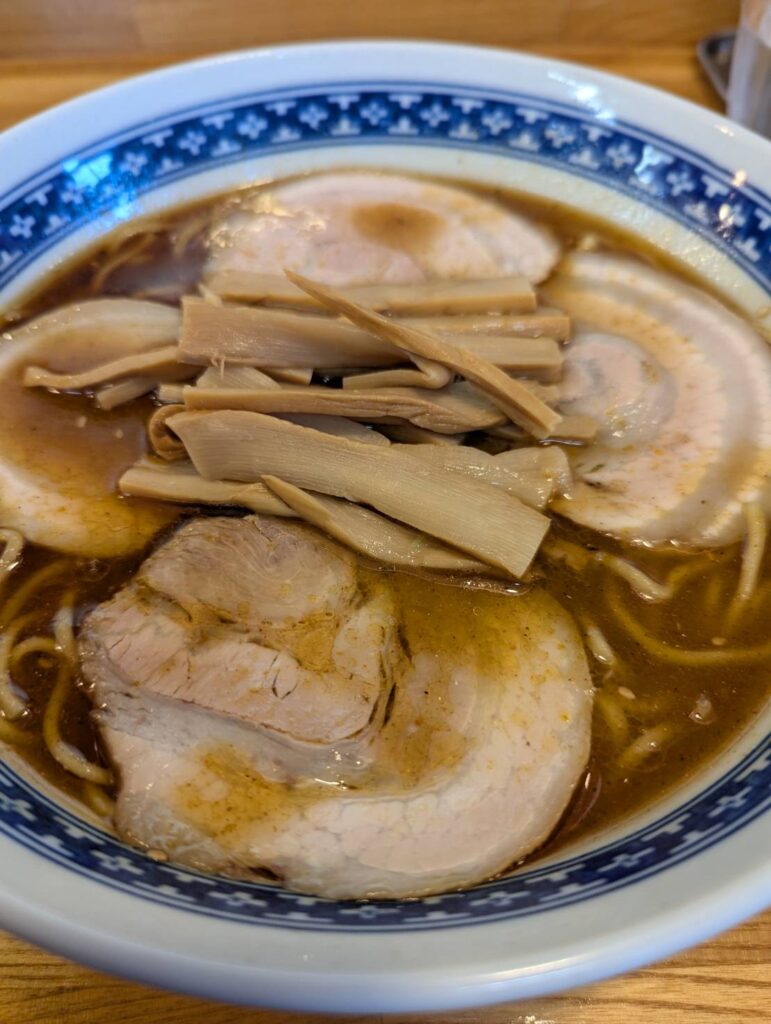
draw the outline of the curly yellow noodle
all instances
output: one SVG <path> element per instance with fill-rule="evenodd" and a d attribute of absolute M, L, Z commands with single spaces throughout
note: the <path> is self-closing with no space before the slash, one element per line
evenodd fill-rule
<path fill-rule="evenodd" d="M 654 716 L 659 717 L 670 712 L 673 704 L 673 698 L 670 696 L 665 697 L 660 695 L 654 697 L 644 698 L 638 697 L 624 705 L 630 718 L 634 720 L 644 720 Z"/>
<path fill-rule="evenodd" d="M 141 233 L 127 241 L 126 247 L 110 256 L 99 268 L 94 274 L 89 284 L 89 290 L 91 294 L 97 294 L 102 291 L 107 280 L 119 267 L 129 264 L 141 262 L 146 258 L 145 253 L 161 229 L 160 225 L 158 228 L 142 229 Z"/>
<path fill-rule="evenodd" d="M 48 585 L 70 568 L 71 564 L 68 559 L 62 559 L 45 566 L 34 573 L 10 595 L 0 611 L 0 629 L 3 629 L 13 621 L 32 597 L 39 591 Z"/>
<path fill-rule="evenodd" d="M 681 566 L 674 570 L 666 583 L 661 583 L 650 576 L 632 563 L 615 555 L 600 551 L 593 554 L 593 559 L 597 562 L 606 566 L 627 582 L 633 591 L 645 601 L 655 603 L 669 600 L 674 594 L 676 588 L 671 584 L 670 579 L 688 567 Z"/>
<path fill-rule="evenodd" d="M 702 573 L 711 564 L 716 561 L 712 555 L 705 555 L 701 558 L 695 557 L 692 561 L 679 565 L 671 571 L 664 583 L 657 581 L 633 563 L 614 554 L 602 551 L 590 552 L 573 543 L 559 539 L 544 542 L 541 549 L 548 558 L 564 561 L 572 571 L 581 572 L 592 562 L 603 565 L 625 581 L 640 598 L 650 603 L 658 603 L 670 600 L 689 579 Z"/>
<path fill-rule="evenodd" d="M 741 623 L 743 629 L 752 626 L 756 626 L 761 629 L 767 626 L 769 601 L 771 601 L 771 579 L 757 587 L 755 591 L 743 612 Z"/>
<path fill-rule="evenodd" d="M 685 583 L 696 577 L 703 574 L 710 568 L 725 561 L 729 553 L 726 553 L 717 558 L 710 554 L 705 554 L 701 557 L 693 556 L 692 561 L 680 565 L 671 571 L 668 577 L 668 586 L 672 589 L 673 595 L 679 591 Z"/>
<path fill-rule="evenodd" d="M 57 656 L 59 652 L 56 642 L 53 638 L 39 635 L 34 635 L 16 643 L 11 652 L 9 660 L 9 667 L 12 674 L 22 660 L 32 654 L 45 654 Z"/>
<path fill-rule="evenodd" d="M 78 659 L 77 643 L 74 632 L 74 614 L 75 592 L 69 589 L 65 594 L 54 616 L 52 625 L 56 645 L 70 664 L 75 665 Z"/>
<path fill-rule="evenodd" d="M 10 745 L 17 746 L 25 746 L 34 745 L 36 741 L 36 737 L 34 733 L 22 729 L 12 723 L 5 718 L 0 716 L 0 740 Z"/>
<path fill-rule="evenodd" d="M 675 647 L 651 636 L 643 625 L 629 611 L 616 586 L 611 597 L 610 593 L 608 603 L 619 624 L 641 648 L 657 660 L 683 666 L 704 667 L 720 666 L 732 664 L 751 664 L 771 658 L 771 642 L 750 647 L 738 648 L 692 649 Z"/>
<path fill-rule="evenodd" d="M 7 719 L 14 720 L 22 716 L 27 708 L 27 696 L 17 688 L 11 674 L 11 656 L 19 634 L 32 624 L 39 617 L 37 612 L 29 612 L 16 618 L 13 622 L 3 628 L 0 634 L 0 708 Z"/>
<path fill-rule="evenodd" d="M 105 246 L 104 251 L 110 255 L 116 252 L 123 245 L 138 236 L 155 235 L 162 233 L 166 230 L 166 224 L 159 218 L 148 218 L 125 223 L 110 234 Z"/>
<path fill-rule="evenodd" d="M 719 576 L 712 576 L 708 582 L 704 592 L 703 609 L 704 619 L 713 619 L 717 614 L 719 609 L 724 588 L 724 579 Z"/>
<path fill-rule="evenodd" d="M 100 785 L 86 780 L 83 784 L 83 797 L 86 803 L 93 812 L 106 819 L 111 819 L 114 813 L 115 803 Z"/>
<path fill-rule="evenodd" d="M 765 511 L 759 502 L 747 502 L 742 506 L 746 522 L 746 533 L 737 588 L 728 610 L 724 630 L 727 634 L 735 627 L 756 590 L 767 542 L 767 527 Z"/>
<path fill-rule="evenodd" d="M 620 701 L 603 690 L 595 692 L 595 704 L 601 715 L 615 746 L 620 747 L 627 741 L 630 729 L 626 714 Z"/>
<path fill-rule="evenodd" d="M 13 725 L 10 720 L 20 717 L 27 709 L 26 695 L 19 694 L 12 677 L 12 672 L 24 658 L 34 654 L 50 656 L 59 661 L 57 679 L 44 711 L 42 729 L 43 740 L 51 756 L 68 772 L 96 787 L 112 784 L 112 775 L 109 770 L 88 760 L 82 753 L 62 738 L 60 731 L 60 720 L 62 709 L 73 687 L 71 672 L 77 661 L 77 646 L 74 631 L 75 593 L 69 590 L 53 617 L 52 626 L 54 636 L 34 635 L 18 641 L 18 635 L 42 617 L 38 609 L 19 614 L 35 594 L 63 573 L 69 563 L 63 559 L 37 571 L 11 596 L 0 614 L 0 708 L 5 716 L 0 718 L 0 740 L 13 744 L 23 745 L 35 742 L 35 736 Z M 97 812 L 107 816 L 107 795 L 101 800 L 95 797 L 92 802 L 99 805 Z"/>
<path fill-rule="evenodd" d="M 109 770 L 88 760 L 82 753 L 62 738 L 60 731 L 60 723 L 61 713 L 68 696 L 73 689 L 70 665 L 59 648 L 61 660 L 56 683 L 50 696 L 44 712 L 42 729 L 44 741 L 49 752 L 59 765 L 78 778 L 101 785 L 110 785 L 114 778 Z"/>

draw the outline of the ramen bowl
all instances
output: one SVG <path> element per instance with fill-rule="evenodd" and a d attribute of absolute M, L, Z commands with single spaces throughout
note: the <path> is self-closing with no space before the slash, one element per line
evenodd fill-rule
<path fill-rule="evenodd" d="M 714 114 L 658 92 L 580 67 L 501 51 L 420 43 L 358 42 L 298 46 L 221 55 L 146 75 L 70 102 L 8 131 L 0 141 L 0 286 L 5 307 L 57 266 L 127 220 L 253 182 L 333 167 L 397 169 L 526 192 L 606 219 L 697 274 L 760 326 L 771 326 L 771 198 L 762 191 L 771 155 L 769 143 Z M 289 892 L 272 885 L 215 877 L 156 861 L 117 840 L 80 808 L 55 792 L 9 750 L 0 764 L 0 924 L 34 942 L 106 971 L 213 998 L 288 1009 L 360 1013 L 450 1008 L 546 994 L 625 971 L 707 937 L 765 906 L 771 894 L 771 749 L 767 719 L 758 719 L 706 768 L 654 804 L 599 833 L 471 890 L 406 901 L 335 901 Z"/>

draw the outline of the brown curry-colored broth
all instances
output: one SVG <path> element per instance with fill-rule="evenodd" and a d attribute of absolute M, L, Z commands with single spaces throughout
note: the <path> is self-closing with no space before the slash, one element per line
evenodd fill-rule
<path fill-rule="evenodd" d="M 736 585 L 741 555 L 738 545 L 727 549 L 676 557 L 635 547 L 630 557 L 655 579 L 662 579 L 685 558 L 699 558 L 705 568 L 670 601 L 654 605 L 641 599 L 609 569 L 597 563 L 579 576 L 560 565 L 550 564 L 541 584 L 584 623 L 597 624 L 618 658 L 618 665 L 610 670 L 588 654 L 595 687 L 619 700 L 630 723 L 630 742 L 645 729 L 663 722 L 672 726 L 673 737 L 632 769 L 619 764 L 619 748 L 597 704 L 594 711 L 590 785 L 579 787 L 574 802 L 579 815 L 567 814 L 563 829 L 550 839 L 550 849 L 606 826 L 643 807 L 691 777 L 733 739 L 764 708 L 771 690 L 767 663 L 691 667 L 667 663 L 653 657 L 622 629 L 613 610 L 622 601 L 649 634 L 677 648 L 722 649 L 725 638 L 726 607 Z M 739 648 L 766 643 L 771 594 L 767 587 L 764 600 L 756 604 L 730 639 L 731 646 Z M 558 520 L 554 533 L 618 554 L 622 545 Z M 771 558 L 766 557 L 763 576 L 766 580 L 771 572 Z M 634 694 L 634 700 L 621 695 L 619 688 Z M 722 601 L 714 602 L 716 587 Z"/>
<path fill-rule="evenodd" d="M 19 380 L 0 376 L 0 434 L 4 451 L 33 472 L 40 472 L 60 488 L 92 495 L 95 499 L 107 489 L 114 491 L 122 467 L 130 465 L 146 450 L 144 421 L 151 407 L 149 402 L 135 403 L 130 409 L 121 407 L 110 412 L 97 409 L 90 403 L 75 395 L 58 395 L 54 401 L 42 389 L 24 388 Z"/>
<path fill-rule="evenodd" d="M 767 664 L 712 668 L 687 668 L 659 663 L 635 645 L 619 626 L 611 608 L 619 598 L 632 605 L 639 620 L 664 641 L 677 645 L 707 646 L 723 627 L 724 613 L 719 607 L 710 615 L 704 612 L 715 584 L 728 596 L 737 574 L 739 554 L 736 548 L 703 556 L 706 569 L 671 602 L 659 606 L 644 603 L 606 567 L 598 564 L 581 577 L 559 565 L 540 563 L 544 576 L 539 583 L 582 621 L 589 619 L 603 631 L 623 665 L 612 674 L 589 657 L 596 687 L 617 693 L 619 685 L 628 688 L 636 697 L 625 702 L 634 738 L 635 731 L 665 720 L 675 728 L 672 740 L 633 770 L 623 770 L 618 763 L 619 749 L 598 710 L 594 718 L 591 779 L 578 787 L 572 810 L 548 845 L 550 850 L 612 823 L 652 801 L 693 774 L 708 761 L 762 708 L 770 690 Z M 505 615 L 506 604 L 519 598 L 459 587 L 445 580 L 419 577 L 397 571 L 367 568 L 364 575 L 385 578 L 413 635 L 431 643 L 444 640 L 458 649 L 469 649 L 490 614 Z M 140 558 L 121 562 L 68 560 L 62 578 L 79 589 L 78 622 L 96 604 L 108 598 L 138 566 Z M 31 714 L 22 727 L 37 735 L 44 707 L 56 676 L 54 670 L 42 668 L 33 655 L 24 661 L 17 681 L 31 696 Z M 63 732 L 65 736 L 91 756 L 100 746 L 90 722 L 88 700 L 79 693 L 68 703 Z M 52 760 L 40 741 L 23 751 L 44 775 L 71 795 L 78 795 L 82 786 Z M 747 645 L 765 641 L 771 594 L 766 598 L 731 642 Z M 672 555 L 635 550 L 635 557 L 652 575 L 663 579 L 674 564 Z M 21 584 L 30 573 L 61 557 L 34 547 L 27 552 L 14 584 Z M 62 588 L 55 584 L 47 588 L 39 605 L 41 626 L 53 616 Z M 560 522 L 556 530 L 571 541 L 586 541 L 587 532 Z M 703 723 L 690 717 L 705 696 L 713 708 Z M 590 543 L 604 550 L 618 551 L 620 546 L 591 534 Z M 420 777 L 422 769 L 419 761 L 402 766 L 409 776 Z"/>
<path fill-rule="evenodd" d="M 19 349 L 11 364 L 0 370 L 0 439 L 3 455 L 13 466 L 22 467 L 25 476 L 64 501 L 79 501 L 81 522 L 108 535 L 100 545 L 100 553 L 108 554 L 114 549 L 110 529 L 114 529 L 116 551 L 125 550 L 127 529 L 147 538 L 175 517 L 175 512 L 141 500 L 123 498 L 116 493 L 119 475 L 147 450 L 145 423 L 153 407 L 149 400 L 141 400 L 109 411 L 101 410 L 81 396 L 61 394 L 53 398 L 42 389 L 25 387 L 22 382 L 24 367 L 35 360 L 56 371 L 75 372 L 94 362 L 94 332 L 80 345 L 76 345 L 74 328 L 55 348 L 41 340 L 7 341 Z M 111 359 L 110 340 L 105 338 L 106 357 Z M 0 494 L 0 510 L 5 496 Z"/>
<path fill-rule="evenodd" d="M 119 243 L 121 229 L 89 250 L 78 254 L 36 285 L 0 318 L 0 323 L 11 324 L 72 301 L 102 295 L 139 297 L 174 303 L 182 294 L 195 294 L 206 252 L 202 227 L 207 214 L 239 208 L 254 191 L 253 186 L 168 211 L 161 230 L 155 217 L 149 223 L 147 246 L 136 252 L 137 232 L 128 235 Z M 588 243 L 595 248 L 629 254 L 676 274 L 730 305 L 730 297 L 717 291 L 713 282 L 698 277 L 695 271 L 626 228 L 554 200 L 531 196 L 514 190 L 491 188 L 467 181 L 462 187 L 484 198 L 498 202 L 550 228 L 567 251 Z M 364 206 L 350 215 L 363 235 L 388 246 L 414 253 L 430 245 L 436 235 L 435 214 L 392 202 Z M 457 181 L 434 176 L 428 180 L 457 187 Z M 114 268 L 102 278 L 100 272 L 109 262 Z M 190 243 L 180 249 L 179 242 L 189 237 Z M 95 290 L 93 284 L 97 274 L 101 286 Z"/>
<path fill-rule="evenodd" d="M 740 549 L 690 555 L 634 549 L 558 520 L 552 532 L 583 545 L 623 553 L 659 580 L 682 558 L 702 558 L 705 567 L 670 603 L 646 604 L 605 566 L 594 563 L 580 576 L 562 565 L 538 559 L 542 585 L 585 625 L 588 620 L 601 630 L 618 656 L 618 666 L 611 671 L 588 655 L 597 689 L 619 699 L 619 686 L 634 697 L 621 697 L 630 725 L 630 738 L 663 721 L 672 724 L 672 739 L 632 769 L 623 769 L 618 760 L 619 748 L 601 713 L 595 712 L 591 766 L 548 849 L 600 829 L 645 805 L 699 770 L 745 727 L 768 699 L 771 674 L 764 663 L 689 669 L 654 659 L 622 629 L 612 609 L 622 600 L 651 634 L 675 646 L 706 647 L 723 638 L 725 608 L 737 579 Z M 29 393 L 0 382 L 0 435 L 2 443 L 22 446 L 31 463 L 46 456 L 48 438 L 56 436 L 58 451 L 77 450 L 105 493 L 113 493 L 118 473 L 132 462 L 141 448 L 141 428 L 150 406 L 144 399 L 111 413 L 97 413 L 87 397 Z M 144 247 L 138 247 L 135 234 L 119 244 L 107 243 L 69 265 L 8 313 L 6 324 L 94 294 L 94 274 L 110 259 L 117 267 L 101 281 L 100 294 L 158 297 L 171 301 L 195 286 L 203 251 L 197 240 L 182 255 L 174 255 L 174 240 L 201 221 L 203 212 L 223 203 L 220 197 L 167 215 L 164 232 L 155 227 Z M 420 619 L 426 629 L 452 621 L 466 630 L 480 604 L 490 602 L 490 595 L 390 571 L 390 581 L 405 618 Z M 476 190 L 550 224 L 568 249 L 591 230 L 599 247 L 627 251 L 676 270 L 672 264 L 618 230 L 569 211 L 559 204 L 530 201 L 519 195 Z M 131 576 L 141 558 L 119 561 L 71 561 L 62 581 L 78 590 L 78 620 Z M 433 224 L 391 204 L 360 213 L 360 227 L 380 240 L 407 249 L 430 242 Z M 43 709 L 56 675 L 33 655 L 22 664 L 18 681 L 31 697 L 31 711 L 20 726 L 37 737 Z M 63 723 L 64 735 L 91 757 L 100 757 L 98 739 L 90 721 L 88 699 L 77 693 L 68 704 Z M 766 587 L 730 643 L 734 646 L 765 641 L 771 608 L 771 587 Z M 60 768 L 37 739 L 23 751 L 37 768 L 67 793 L 80 794 L 83 785 Z M 30 573 L 62 556 L 30 546 L 5 593 L 11 593 Z M 39 600 L 40 630 L 51 619 L 63 587 L 49 586 Z M 495 597 L 502 613 L 516 595 Z M 767 556 L 763 579 L 769 579 L 771 560 Z M 158 506 L 159 526 L 169 514 Z M 120 267 L 120 255 L 130 255 L 136 255 Z M 697 708 L 710 707 L 707 715 L 693 714 Z M 84 426 L 72 426 L 86 416 Z"/>

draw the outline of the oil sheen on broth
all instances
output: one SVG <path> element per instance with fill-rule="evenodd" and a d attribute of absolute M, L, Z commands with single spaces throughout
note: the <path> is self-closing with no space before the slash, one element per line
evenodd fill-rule
<path fill-rule="evenodd" d="M 678 564 L 699 562 L 673 600 L 651 604 L 637 598 L 607 565 L 592 560 L 581 573 L 540 557 L 535 570 L 536 581 L 570 611 L 581 626 L 594 625 L 609 643 L 616 660 L 589 659 L 597 693 L 589 768 L 548 848 L 553 848 L 606 826 L 635 811 L 694 774 L 742 730 L 768 699 L 770 673 L 767 661 L 690 667 L 655 657 L 626 631 L 617 610 L 631 603 L 636 621 L 648 635 L 671 645 L 720 649 L 726 643 L 726 609 L 735 588 L 741 559 L 740 545 L 695 552 L 669 547 L 659 551 L 624 544 L 556 518 L 551 535 L 593 551 L 600 550 L 625 556 L 653 577 L 661 580 Z M 7 326 L 73 300 L 100 295 L 145 297 L 172 302 L 194 289 L 205 254 L 201 231 L 216 200 L 154 220 L 148 232 L 112 238 L 47 282 L 8 315 Z M 114 460 L 99 460 L 106 445 L 125 449 L 126 466 L 142 453 L 144 423 L 153 403 L 143 397 L 113 412 L 96 412 L 86 397 L 54 395 L 7 384 L 2 387 L 0 422 L 3 445 L 27 445 L 31 459 L 55 458 L 58 447 L 77 446 L 90 475 L 99 475 L 107 490 L 115 490 Z M 431 635 L 432 642 L 448 650 L 476 647 L 494 657 L 499 627 L 516 595 L 463 586 L 446 579 L 380 568 L 361 562 L 362 577 L 386 578 L 412 641 Z M 137 568 L 146 552 L 125 559 L 73 559 L 30 545 L 5 589 L 4 601 L 46 566 L 60 566 L 40 591 L 23 635 L 32 635 L 51 618 L 65 590 L 76 590 L 76 625 L 93 607 L 113 594 Z M 27 716 L 13 727 L 0 718 L 0 737 L 13 742 L 32 765 L 68 794 L 89 801 L 91 789 L 53 761 L 40 735 L 43 712 L 56 677 L 52 660 L 34 653 L 19 660 L 13 677 L 31 698 Z M 590 234 L 594 246 L 654 261 L 638 241 L 556 205 L 547 205 L 497 191 L 493 198 L 552 226 L 566 249 L 581 246 Z M 434 229 L 429 213 L 415 218 L 412 210 L 387 205 L 361 214 L 359 230 L 404 251 L 422 244 Z M 756 596 L 730 640 L 736 648 L 765 643 L 771 604 L 771 581 L 767 556 Z M 96 761 L 107 764 L 89 719 L 89 701 L 74 690 L 61 721 L 62 736 Z M 177 522 L 194 513 L 147 502 L 147 516 L 156 516 L 160 537 L 167 536 Z M 649 734 L 652 748 L 628 757 L 631 743 Z M 266 787 L 266 810 L 274 802 Z"/>

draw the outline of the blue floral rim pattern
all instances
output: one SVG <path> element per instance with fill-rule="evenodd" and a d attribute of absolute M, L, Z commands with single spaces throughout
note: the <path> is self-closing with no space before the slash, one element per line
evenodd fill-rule
<path fill-rule="evenodd" d="M 71 232 L 105 215 L 117 222 L 132 215 L 137 197 L 183 177 L 269 153 L 347 144 L 414 144 L 464 148 L 510 156 L 563 170 L 624 192 L 663 212 L 708 239 L 766 288 L 771 278 L 771 199 L 751 184 L 696 153 L 650 131 L 599 117 L 569 106 L 523 94 L 402 83 L 347 85 L 338 89 L 286 90 L 276 94 L 242 97 L 138 126 L 57 163 L 0 197 L 0 289 L 24 267 Z"/>
<path fill-rule="evenodd" d="M 544 868 L 535 868 L 461 892 L 454 892 L 407 902 L 373 901 L 368 902 L 334 901 L 293 893 L 262 884 L 224 879 L 157 862 L 71 814 L 44 796 L 5 765 L 0 764 L 0 831 L 33 851 L 88 878 L 127 893 L 184 910 L 230 920 L 316 930 L 412 931 L 519 918 L 583 901 L 645 879 L 690 858 L 750 823 L 771 807 L 771 736 L 711 787 L 651 825 L 583 856 L 573 857 Z"/>
<path fill-rule="evenodd" d="M 510 156 L 593 180 L 657 208 L 715 245 L 768 290 L 771 279 L 771 200 L 764 194 L 703 157 L 653 133 L 537 97 L 435 84 L 390 83 L 317 87 L 241 97 L 134 127 L 57 163 L 0 198 L 0 288 L 65 236 L 104 217 L 110 224 L 132 216 L 136 198 L 184 176 L 271 153 L 353 143 L 458 147 Z M 455 893 L 408 902 L 337 902 L 285 892 L 270 886 L 211 877 L 153 861 L 57 806 L 9 767 L 0 762 L 0 831 L 41 856 L 111 888 L 179 909 L 235 921 L 314 930 L 393 931 L 431 929 L 516 918 L 580 902 L 647 878 L 695 855 L 749 824 L 771 806 L 771 737 L 708 789 L 651 825 L 588 854 Z"/>

